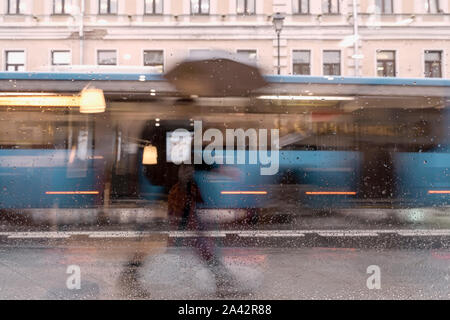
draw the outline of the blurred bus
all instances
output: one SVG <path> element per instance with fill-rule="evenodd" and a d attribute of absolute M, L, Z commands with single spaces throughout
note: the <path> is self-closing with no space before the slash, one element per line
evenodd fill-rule
<path fill-rule="evenodd" d="M 245 158 L 244 164 L 211 163 L 196 164 L 196 180 L 202 195 L 201 212 L 208 217 L 224 217 L 229 220 L 257 216 L 261 210 L 294 214 L 304 210 L 332 210 L 340 208 L 407 208 L 448 206 L 450 198 L 449 159 L 450 118 L 449 113 L 450 81 L 437 79 L 352 78 L 333 77 L 266 76 L 269 85 L 253 92 L 247 97 L 196 97 L 180 95 L 161 75 L 109 73 L 0 73 L 0 208 L 12 210 L 58 208 L 74 208 L 149 207 L 164 204 L 170 189 L 177 181 L 178 165 L 170 158 L 176 143 L 188 145 L 192 152 L 204 154 L 210 141 L 203 141 L 200 150 L 192 147 L 195 122 L 202 122 L 202 135 L 209 129 L 219 130 L 225 138 L 227 129 L 279 131 L 279 159 L 277 172 L 272 175 L 261 175 L 261 167 L 268 167 L 258 160 L 256 164 L 251 163 L 255 150 L 250 150 L 247 138 L 244 147 L 229 150 L 228 156 L 236 160 L 239 155 Z M 80 97 L 83 89 L 90 86 L 102 90 L 106 100 L 105 113 L 80 113 L 80 105 L 62 102 L 55 106 L 46 100 L 50 97 Z M 173 139 L 177 129 L 184 129 L 187 135 Z M 227 151 L 224 140 L 222 150 Z"/>

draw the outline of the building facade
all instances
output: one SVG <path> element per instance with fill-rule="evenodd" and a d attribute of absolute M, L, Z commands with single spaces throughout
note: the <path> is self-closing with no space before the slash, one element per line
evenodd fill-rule
<path fill-rule="evenodd" d="M 266 74 L 276 74 L 279 66 L 281 75 L 298 74 L 321 76 L 377 76 L 450 78 L 450 0 L 0 0 L 0 58 L 2 71 L 37 71 L 73 65 L 113 65 L 124 69 L 131 66 L 145 67 L 158 72 L 164 72 L 189 55 L 201 54 L 206 50 L 220 49 L 238 53 L 256 61 Z M 279 42 L 273 25 L 273 17 L 276 12 L 282 13 L 285 18 Z"/>

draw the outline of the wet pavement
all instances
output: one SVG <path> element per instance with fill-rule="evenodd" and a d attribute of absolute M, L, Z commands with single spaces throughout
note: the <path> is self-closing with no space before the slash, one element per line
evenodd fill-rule
<path fill-rule="evenodd" d="M 443 299 L 450 299 L 450 249 L 404 250 L 390 249 L 378 250 L 347 248 L 317 248 L 220 248 L 222 260 L 235 279 L 226 298 L 237 299 Z M 73 244 L 64 246 L 10 246 L 4 245 L 0 247 L 0 299 L 7 299 L 166 299 L 218 299 L 216 288 L 211 272 L 189 248 L 154 246 L 137 272 L 129 281 L 121 281 L 130 269 L 126 266 L 127 252 L 119 248 L 115 242 L 101 247 Z M 380 271 L 380 289 L 368 289 L 367 282 L 371 274 L 367 272 L 370 266 L 378 266 Z M 73 265 L 80 268 L 80 289 L 69 290 L 67 286 Z M 141 295 L 144 289 L 148 296 Z"/>
<path fill-rule="evenodd" d="M 103 215 L 100 220 L 86 217 L 99 214 L 95 211 L 78 212 L 78 215 L 61 217 L 59 213 L 38 212 L 38 222 L 32 222 L 37 216 L 3 215 L 0 224 L 0 299 L 253 299 L 450 299 L 450 211 L 445 208 L 434 209 L 388 210 L 347 210 L 331 212 L 299 212 L 295 215 L 262 215 L 252 223 L 211 224 L 205 231 L 181 231 L 171 228 L 163 216 L 156 216 L 142 209 L 135 216 L 126 209 L 114 211 L 114 215 Z M 219 287 L 216 271 L 199 258 L 192 245 L 198 237 L 213 240 L 224 270 L 218 270 L 228 277 Z M 378 271 L 377 280 L 381 289 L 368 285 L 374 267 Z M 42 218 L 50 214 L 60 220 Z M 128 216 L 128 220 L 111 218 Z M 86 218 L 80 224 L 80 214 Z"/>

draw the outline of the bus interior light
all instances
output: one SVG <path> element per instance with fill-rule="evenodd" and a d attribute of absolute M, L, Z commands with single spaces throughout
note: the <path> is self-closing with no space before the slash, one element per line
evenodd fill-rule
<path fill-rule="evenodd" d="M 34 93 L 36 94 L 27 93 L 23 94 L 21 93 L 17 93 L 14 95 L 4 94 L 0 95 L 0 106 L 13 107 L 79 107 L 79 96 L 63 96 L 48 94 Z"/>
<path fill-rule="evenodd" d="M 102 90 L 94 88 L 86 88 L 81 92 L 80 103 L 80 113 L 101 113 L 105 112 L 106 108 L 106 104 L 104 95 Z"/>
<path fill-rule="evenodd" d="M 145 146 L 144 149 L 143 154 L 143 158 L 142 163 L 145 165 L 156 165 L 157 163 L 157 148 L 154 146 Z"/>

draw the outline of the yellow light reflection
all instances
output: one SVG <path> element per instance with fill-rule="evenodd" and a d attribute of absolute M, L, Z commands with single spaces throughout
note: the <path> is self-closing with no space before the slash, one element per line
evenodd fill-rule
<path fill-rule="evenodd" d="M 0 96 L 0 106 L 19 107 L 79 107 L 80 103 L 80 96 L 54 96 L 35 94 L 37 95 L 13 96 Z"/>
<path fill-rule="evenodd" d="M 157 148 L 154 146 L 146 146 L 144 147 L 143 158 L 142 163 L 145 165 L 156 165 L 157 163 Z"/>
<path fill-rule="evenodd" d="M 80 113 L 100 113 L 105 112 L 106 106 L 104 95 L 102 90 L 93 88 L 89 88 L 82 91 L 79 103 L 80 109 Z"/>
<path fill-rule="evenodd" d="M 106 104 L 104 94 L 102 90 L 94 88 L 86 88 L 78 95 L 59 95 L 52 93 L 32 93 L 28 92 L 24 93 L 16 93 L 10 92 L 0 93 L 0 106 L 13 107 L 35 107 L 56 108 L 79 107 L 81 113 L 100 113 L 105 112 Z"/>

